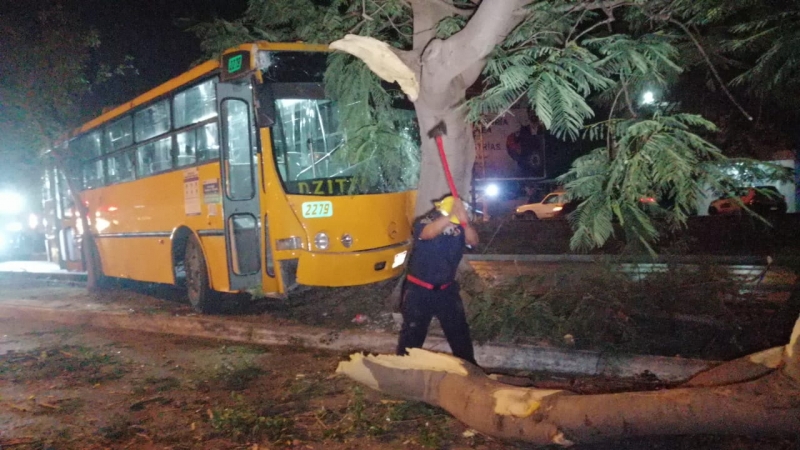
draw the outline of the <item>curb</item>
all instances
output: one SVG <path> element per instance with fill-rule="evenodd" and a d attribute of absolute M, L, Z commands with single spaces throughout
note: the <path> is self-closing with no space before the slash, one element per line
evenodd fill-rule
<path fill-rule="evenodd" d="M 643 265 L 676 264 L 684 264 L 688 265 L 699 264 L 741 265 L 766 266 L 767 260 L 766 256 L 708 255 L 660 255 L 653 257 L 646 255 L 621 255 L 607 254 L 597 255 L 575 254 L 489 254 L 465 253 L 464 257 L 469 261 L 512 261 L 546 263 L 599 263 Z"/>
<path fill-rule="evenodd" d="M 178 316 L 163 314 L 149 314 L 130 311 L 111 311 L 101 304 L 85 304 L 78 310 L 74 304 L 19 300 L 7 300 L 0 303 L 0 318 L 40 321 L 196 337 L 262 345 L 299 346 L 346 352 L 363 351 L 374 353 L 394 353 L 397 339 L 395 334 L 354 330 L 334 330 L 298 325 L 280 325 L 207 316 Z M 543 347 L 489 344 L 475 346 L 476 359 L 483 367 L 498 370 L 518 370 L 546 372 L 554 374 L 627 378 L 654 374 L 660 381 L 673 382 L 683 381 L 718 364 L 713 361 L 641 355 L 609 354 L 589 351 L 567 350 Z M 444 338 L 429 335 L 424 348 L 435 351 L 451 352 Z"/>

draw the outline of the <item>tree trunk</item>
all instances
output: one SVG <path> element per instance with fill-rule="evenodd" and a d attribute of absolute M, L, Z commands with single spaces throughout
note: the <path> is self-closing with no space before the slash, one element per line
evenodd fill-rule
<path fill-rule="evenodd" d="M 633 436 L 703 434 L 752 435 L 791 435 L 800 430 L 800 380 L 798 374 L 800 322 L 798 318 L 790 343 L 780 351 L 770 350 L 717 367 L 714 376 L 698 376 L 703 380 L 687 383 L 694 386 L 659 391 L 594 395 L 576 395 L 567 391 L 512 387 L 490 379 L 478 368 L 451 356 L 413 348 L 409 356 L 380 355 L 374 356 L 352 355 L 350 361 L 341 363 L 336 371 L 385 393 L 442 407 L 467 425 L 485 434 L 505 439 L 527 441 L 538 445 L 586 443 Z M 752 366 L 764 366 L 764 370 L 754 371 Z M 745 380 L 755 374 L 755 379 Z"/>
<path fill-rule="evenodd" d="M 454 7 L 450 1 L 411 0 L 414 22 L 413 51 L 401 51 L 376 42 L 369 42 L 369 38 L 349 35 L 331 44 L 332 48 L 350 53 L 365 61 L 375 73 L 386 81 L 393 82 L 411 77 L 418 83 L 419 90 L 408 87 L 416 83 L 399 83 L 404 91 L 415 104 L 422 137 L 421 154 L 421 169 L 415 213 L 417 217 L 431 209 L 431 201 L 450 193 L 435 140 L 427 136 L 429 131 L 443 121 L 448 133 L 443 137 L 445 151 L 456 189 L 461 197 L 469 198 L 475 154 L 475 145 L 471 127 L 467 122 L 464 104 L 467 89 L 474 83 L 485 66 L 487 57 L 524 18 L 524 12 L 520 9 L 531 0 L 484 0 L 472 11 Z M 436 26 L 442 19 L 455 15 L 469 16 L 468 23 L 461 31 L 444 40 L 436 39 Z"/>
<path fill-rule="evenodd" d="M 428 132 L 440 123 L 444 122 L 447 132 L 443 137 L 443 144 L 447 160 L 458 194 L 468 200 L 471 186 L 473 164 L 475 157 L 475 146 L 471 128 L 467 123 L 464 108 L 452 108 L 442 111 L 435 111 L 425 97 L 420 97 L 415 106 L 422 136 L 420 178 L 415 213 L 416 217 L 423 214 L 432 208 L 432 201 L 437 200 L 447 194 L 451 193 L 447 183 L 442 163 L 435 140 L 428 136 Z M 460 99 L 454 98 L 452 104 L 457 104 Z M 462 101 L 465 94 L 461 94 Z"/>

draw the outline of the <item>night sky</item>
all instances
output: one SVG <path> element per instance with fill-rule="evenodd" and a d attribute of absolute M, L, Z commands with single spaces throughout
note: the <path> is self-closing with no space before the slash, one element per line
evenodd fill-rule
<path fill-rule="evenodd" d="M 247 6 L 247 0 L 47 0 L 34 3 L 18 0 L 0 0 L 0 15 L 7 15 L 23 22 L 36 23 L 36 12 L 50 5 L 61 4 L 65 9 L 78 15 L 84 25 L 98 31 L 101 43 L 93 63 L 104 63 L 113 67 L 125 61 L 126 56 L 134 57 L 132 63 L 139 73 L 115 78 L 97 87 L 83 105 L 85 117 L 95 117 L 104 108 L 124 103 L 189 69 L 192 64 L 205 58 L 200 49 L 198 37 L 182 28 L 190 21 L 201 22 L 217 18 L 233 20 L 242 16 Z M 37 168 L 24 160 L 32 155 L 17 151 L 24 146 L 22 137 L 4 133 L 0 138 L 0 159 L 7 170 L 0 173 L 0 186 L 15 186 L 19 188 L 28 181 L 36 183 L 38 173 L 27 173 Z M 35 193 L 39 187 L 33 186 L 30 190 Z M 3 52 L 10 49 L 0 49 L 0 60 Z M 74 125 L 79 125 L 82 121 L 78 119 Z"/>
<path fill-rule="evenodd" d="M 97 101 L 107 103 L 99 106 L 114 105 L 128 100 L 187 70 L 195 62 L 202 58 L 198 40 L 193 34 L 182 30 L 178 23 L 181 18 L 204 21 L 219 17 L 231 20 L 240 17 L 246 9 L 246 0 L 227 1 L 215 0 L 72 0 L 69 7 L 79 11 L 84 22 L 96 28 L 100 32 L 101 46 L 100 60 L 118 63 L 127 55 L 134 57 L 133 64 L 140 74 L 113 81 L 97 91 Z"/>
<path fill-rule="evenodd" d="M 114 66 L 123 62 L 126 55 L 133 57 L 133 63 L 139 74 L 115 80 L 98 89 L 92 104 L 86 106 L 97 109 L 127 101 L 185 71 L 195 62 L 202 58 L 198 40 L 193 34 L 182 30 L 179 21 L 185 26 L 186 22 L 181 20 L 207 21 L 217 17 L 232 20 L 242 16 L 247 6 L 247 0 L 46 0 L 42 3 L 62 4 L 65 9 L 77 13 L 85 25 L 98 30 L 101 43 L 96 62 L 103 62 Z M 16 17 L 20 13 L 31 13 L 30 4 L 19 0 L 0 0 L 0 14 L 13 12 Z"/>

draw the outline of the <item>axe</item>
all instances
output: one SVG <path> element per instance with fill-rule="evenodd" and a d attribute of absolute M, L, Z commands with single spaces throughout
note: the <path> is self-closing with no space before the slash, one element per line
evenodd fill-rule
<path fill-rule="evenodd" d="M 446 135 L 447 131 L 445 121 L 441 121 L 427 133 L 429 138 L 433 138 L 436 142 L 448 185 L 454 198 L 458 199 L 459 197 L 458 192 L 454 183 L 450 169 L 447 160 L 444 149 L 442 136 Z"/>

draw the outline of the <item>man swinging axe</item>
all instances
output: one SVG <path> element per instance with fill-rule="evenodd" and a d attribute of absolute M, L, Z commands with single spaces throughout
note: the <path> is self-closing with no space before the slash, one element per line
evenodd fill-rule
<path fill-rule="evenodd" d="M 456 272 L 463 255 L 465 245 L 475 246 L 478 242 L 478 235 L 470 225 L 466 209 L 459 197 L 451 176 L 442 144 L 442 135 L 446 134 L 445 124 L 441 122 L 429 132 L 428 136 L 436 140 L 443 166 L 452 194 L 434 202 L 435 208 L 415 222 L 413 230 L 415 240 L 409 261 L 401 299 L 401 310 L 403 322 L 398 341 L 397 355 L 406 355 L 408 348 L 420 348 L 424 344 L 432 318 L 437 317 L 454 356 L 477 365 L 469 329 L 458 284 L 455 280 Z"/>

